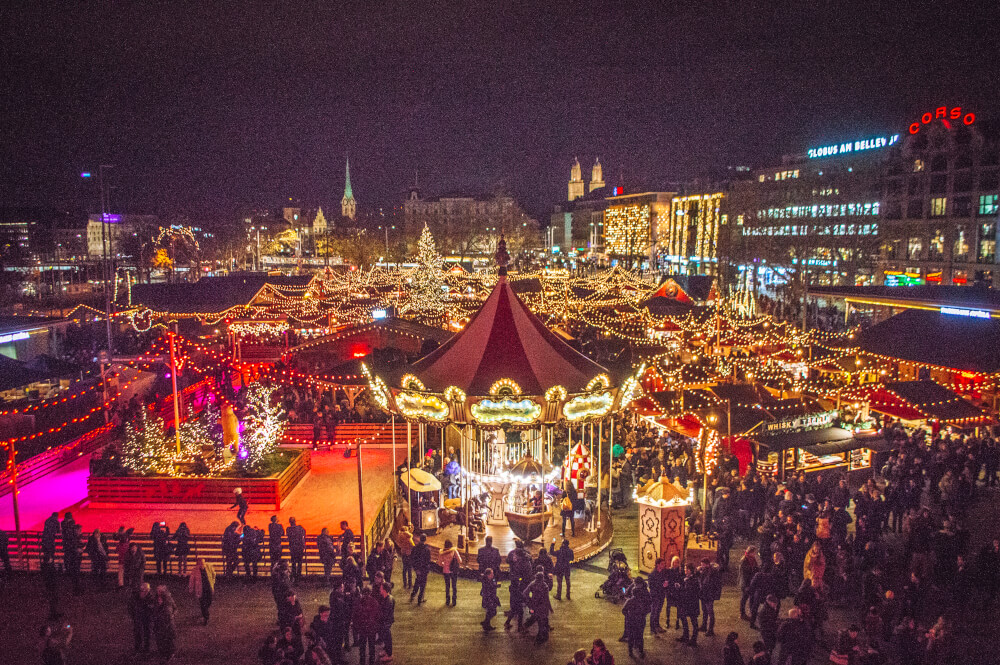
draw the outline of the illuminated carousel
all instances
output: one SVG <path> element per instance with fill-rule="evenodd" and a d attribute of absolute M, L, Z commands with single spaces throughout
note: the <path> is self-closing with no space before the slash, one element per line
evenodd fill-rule
<path fill-rule="evenodd" d="M 503 552 L 515 535 L 525 541 L 559 537 L 559 498 L 566 469 L 551 464 L 555 431 L 567 429 L 569 448 L 582 457 L 585 449 L 574 445 L 588 442 L 587 466 L 594 465 L 598 480 L 597 497 L 602 496 L 603 455 L 605 422 L 640 394 L 639 373 L 614 381 L 607 370 L 575 350 L 548 329 L 520 300 L 506 280 L 508 255 L 502 236 L 496 254 L 499 279 L 491 294 L 466 327 L 433 352 L 403 370 L 366 370 L 376 402 L 384 409 L 422 430 L 428 427 L 445 428 L 446 447 L 455 447 L 455 456 L 460 462 L 460 495 L 441 507 L 457 514 L 457 525 L 451 533 L 473 543 L 484 530 Z M 585 558 L 589 548 L 598 553 L 611 539 L 610 518 L 597 500 L 590 525 L 578 521 L 572 547 Z M 576 473 L 569 482 L 579 487 Z"/>

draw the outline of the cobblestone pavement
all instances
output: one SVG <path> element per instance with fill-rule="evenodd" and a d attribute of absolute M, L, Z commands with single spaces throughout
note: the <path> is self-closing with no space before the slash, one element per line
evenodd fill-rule
<path fill-rule="evenodd" d="M 573 571 L 573 600 L 556 601 L 550 642 L 537 648 L 530 635 L 503 632 L 484 634 L 479 624 L 482 619 L 478 583 L 460 579 L 458 605 L 452 609 L 444 605 L 444 583 L 439 574 L 430 575 L 427 602 L 418 608 L 400 588 L 396 593 L 397 607 L 394 634 L 396 663 L 446 665 L 452 663 L 531 663 L 564 665 L 576 649 L 587 647 L 595 637 L 603 638 L 620 664 L 629 660 L 625 646 L 617 641 L 624 627 L 620 607 L 593 594 L 605 578 L 606 553 Z M 257 663 L 256 651 L 276 618 L 268 581 L 264 579 L 249 587 L 238 581 L 220 582 L 209 626 L 201 626 L 197 605 L 179 579 L 168 582 L 178 603 L 178 652 L 173 662 L 184 664 Z M 122 594 L 116 591 L 90 592 L 75 598 L 63 589 L 64 613 L 76 631 L 68 663 L 95 664 L 145 662 L 131 653 L 131 631 Z M 37 632 L 47 612 L 40 578 L 36 576 L 0 583 L 0 663 L 38 663 Z M 677 643 L 674 630 L 654 638 L 646 636 L 646 663 L 715 664 L 721 662 L 722 645 L 729 629 L 739 632 L 745 654 L 758 635 L 738 618 L 736 588 L 729 579 L 717 608 L 716 636 L 700 638 L 697 650 Z M 623 547 L 634 566 L 637 535 L 634 511 L 617 513 L 614 547 Z M 993 622 L 987 631 L 985 625 L 968 635 L 970 663 L 1000 662 L 988 649 Z M 327 596 L 317 580 L 304 583 L 299 593 L 308 623 Z M 832 635 L 852 619 L 844 609 L 832 608 L 826 634 Z M 827 663 L 829 652 L 817 646 L 811 662 Z M 508 604 L 506 583 L 499 592 L 504 605 Z M 348 655 L 349 663 L 357 663 L 357 650 Z"/>

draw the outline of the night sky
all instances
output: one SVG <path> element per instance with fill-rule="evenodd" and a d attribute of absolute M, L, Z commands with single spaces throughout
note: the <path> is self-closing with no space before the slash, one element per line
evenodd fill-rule
<path fill-rule="evenodd" d="M 922 112 L 940 105 L 962 105 L 984 118 L 1000 116 L 1000 41 L 997 2 L 899 2 L 895 6 L 822 1 L 727 3 L 743 11 L 712 9 L 709 3 L 649 3 L 648 8 L 624 9 L 613 3 L 403 3 L 275 2 L 267 4 L 177 1 L 136 10 L 137 3 L 8 2 L 0 15 L 3 93 L 0 141 L 0 205 L 84 206 L 93 198 L 81 185 L 77 174 L 100 163 L 114 164 L 114 207 L 127 212 L 185 213 L 198 218 L 224 220 L 251 206 L 277 207 L 289 197 L 339 210 L 345 151 L 351 156 L 354 191 L 361 207 L 399 205 L 418 168 L 424 194 L 505 188 L 537 216 L 565 198 L 570 163 L 579 154 L 586 178 L 595 155 L 600 155 L 609 184 L 623 174 L 628 188 L 689 179 L 732 164 L 763 165 L 811 145 L 901 131 Z"/>

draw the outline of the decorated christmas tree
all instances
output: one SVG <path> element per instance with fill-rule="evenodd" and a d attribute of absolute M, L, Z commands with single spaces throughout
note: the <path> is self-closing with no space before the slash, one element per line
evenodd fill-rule
<path fill-rule="evenodd" d="M 411 299 L 410 308 L 414 311 L 431 314 L 440 313 L 444 308 L 445 301 L 444 276 L 442 268 L 443 260 L 436 248 L 436 243 L 426 223 L 418 241 L 416 262 L 420 265 L 411 274 Z"/>
<path fill-rule="evenodd" d="M 239 462 L 244 469 L 251 472 L 259 470 L 265 458 L 276 449 L 285 428 L 284 410 L 277 404 L 272 404 L 272 397 L 276 389 L 265 386 L 259 382 L 249 386 L 246 398 L 246 409 L 243 421 L 245 425 L 241 442 L 242 449 Z"/>
<path fill-rule="evenodd" d="M 158 414 L 151 414 L 147 409 L 143 409 L 138 423 L 132 421 L 126 422 L 125 437 L 121 448 L 122 464 L 126 468 L 139 474 L 168 473 L 172 470 L 173 440 L 166 437 L 163 419 Z"/>

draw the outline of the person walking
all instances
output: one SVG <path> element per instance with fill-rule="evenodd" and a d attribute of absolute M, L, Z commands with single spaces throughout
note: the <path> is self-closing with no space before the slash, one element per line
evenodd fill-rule
<path fill-rule="evenodd" d="M 137 653 L 148 653 L 150 649 L 150 640 L 152 624 L 153 610 L 155 598 L 148 583 L 142 583 L 136 588 L 131 588 L 129 592 L 128 610 L 133 626 L 134 648 Z"/>
<path fill-rule="evenodd" d="M 392 628 L 395 618 L 395 600 L 391 594 L 389 582 L 386 582 L 378 585 L 378 600 L 380 609 L 378 631 L 378 639 L 382 644 L 385 654 L 380 660 L 384 663 L 393 661 L 393 647 Z"/>
<path fill-rule="evenodd" d="M 416 598 L 418 605 L 424 602 L 424 594 L 426 589 L 427 579 L 430 570 L 431 556 L 430 550 L 426 543 L 426 534 L 420 534 L 418 544 L 414 546 L 411 556 L 412 565 L 415 577 L 414 583 L 411 590 L 410 601 Z"/>
<path fill-rule="evenodd" d="M 392 578 L 396 556 L 394 544 L 391 538 L 387 537 L 384 541 L 382 551 L 378 563 L 378 570 L 383 574 L 385 582 L 389 584 L 390 591 L 393 585 Z"/>
<path fill-rule="evenodd" d="M 234 489 L 234 502 L 228 509 L 237 508 L 237 519 L 242 526 L 246 526 L 246 517 L 249 507 L 248 500 L 243 495 L 241 488 L 238 487 Z"/>
<path fill-rule="evenodd" d="M 170 660 L 175 653 L 176 627 L 174 619 L 176 611 L 176 605 L 166 585 L 159 585 L 156 590 L 156 599 L 153 607 L 152 624 L 152 632 L 155 639 L 157 652 L 164 663 Z"/>
<path fill-rule="evenodd" d="M 305 528 L 297 524 L 295 517 L 289 517 L 289 525 L 286 531 L 291 562 L 291 572 L 292 578 L 296 581 L 300 580 L 302 576 L 302 569 L 306 543 L 306 533 Z"/>
<path fill-rule="evenodd" d="M 574 553 L 572 548 L 568 539 L 564 539 L 559 549 L 555 551 L 555 546 L 554 541 L 550 546 L 550 554 L 555 557 L 555 561 L 552 572 L 555 576 L 556 582 L 556 600 L 561 600 L 563 582 L 565 579 L 566 591 L 566 599 L 571 601 L 571 581 L 570 579 L 571 567 L 574 557 Z"/>
<path fill-rule="evenodd" d="M 623 606 L 621 611 L 625 617 L 625 626 L 624 630 L 627 643 L 629 656 L 634 658 L 634 652 L 638 651 L 641 658 L 645 658 L 644 645 L 644 634 L 646 622 L 646 616 L 650 610 L 650 597 L 645 580 L 638 578 L 635 582 L 631 594 Z"/>
<path fill-rule="evenodd" d="M 535 623 L 539 624 L 535 644 L 539 645 L 548 640 L 552 607 L 549 595 L 549 586 L 544 572 L 540 571 L 535 574 L 534 579 L 525 589 L 523 594 L 531 615 L 524 625 L 526 629 Z"/>
<path fill-rule="evenodd" d="M 209 618 L 209 609 L 214 599 L 214 589 L 216 577 L 214 566 L 201 557 L 197 557 L 195 566 L 190 572 L 188 586 L 190 592 L 198 599 L 204 626 L 208 624 Z"/>
<path fill-rule="evenodd" d="M 54 561 L 56 549 L 56 538 L 60 531 L 60 524 L 58 512 L 53 512 L 44 522 L 41 539 L 42 563 Z"/>
<path fill-rule="evenodd" d="M 278 520 L 277 515 L 272 515 L 268 527 L 268 540 L 269 562 L 271 569 L 282 559 L 283 553 L 283 539 L 285 535 L 285 530 L 282 524 Z"/>
<path fill-rule="evenodd" d="M 337 548 L 331 535 L 330 537 L 328 528 L 324 527 L 316 538 L 316 542 L 320 561 L 323 567 L 325 584 L 329 585 L 333 567 L 337 560 Z"/>
<path fill-rule="evenodd" d="M 188 574 L 188 557 L 190 556 L 191 548 L 190 540 L 191 534 L 186 522 L 181 522 L 174 534 L 174 555 L 176 556 L 178 564 L 178 574 L 183 575 Z"/>
<path fill-rule="evenodd" d="M 103 589 L 105 587 L 109 556 L 107 550 L 107 544 L 105 539 L 99 529 L 94 529 L 90 535 L 85 549 L 91 562 L 92 575 L 98 587 Z"/>
<path fill-rule="evenodd" d="M 575 536 L 575 517 L 574 501 L 576 492 L 568 480 L 566 490 L 563 494 L 560 506 L 561 528 L 561 535 L 565 540 L 566 536 L 566 525 L 569 524 L 571 528 L 571 536 Z"/>
<path fill-rule="evenodd" d="M 120 526 L 116 534 L 117 577 L 117 585 L 119 589 L 126 585 L 126 572 L 132 533 L 133 529 L 126 530 L 124 526 Z"/>
<path fill-rule="evenodd" d="M 516 621 L 518 631 L 523 630 L 524 621 L 523 614 L 525 603 L 524 592 L 531 580 L 532 571 L 530 557 L 524 547 L 523 542 L 519 539 L 515 539 L 515 548 L 509 553 L 507 558 L 510 574 L 509 597 L 509 609 L 504 626 L 505 630 L 511 628 L 512 622 Z"/>
<path fill-rule="evenodd" d="M 446 539 L 444 543 L 444 548 L 439 555 L 439 561 L 444 579 L 446 596 L 446 606 L 453 606 L 457 604 L 457 583 L 458 575 L 462 562 L 458 549 L 454 547 L 451 540 Z"/>
<path fill-rule="evenodd" d="M 761 638 L 768 652 L 773 652 L 776 644 L 779 620 L 780 605 L 777 596 L 773 594 L 768 594 L 758 613 L 758 622 Z"/>
<path fill-rule="evenodd" d="M 488 568 L 482 573 L 481 584 L 481 588 L 482 606 L 486 612 L 485 618 L 481 623 L 483 630 L 488 632 L 496 629 L 492 624 L 492 620 L 496 616 L 500 603 L 498 592 L 499 585 L 496 580 L 494 572 L 492 568 Z"/>
<path fill-rule="evenodd" d="M 749 546 L 745 551 L 740 561 L 738 572 L 738 588 L 741 592 L 740 603 L 740 618 L 744 620 L 748 620 L 747 605 L 751 601 L 750 592 L 750 586 L 754 576 L 760 569 L 760 564 L 757 557 L 757 548 L 754 546 Z"/>

